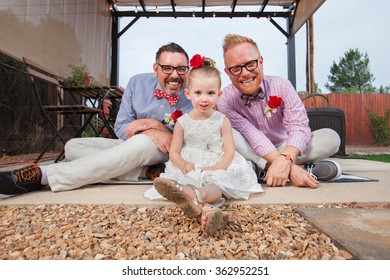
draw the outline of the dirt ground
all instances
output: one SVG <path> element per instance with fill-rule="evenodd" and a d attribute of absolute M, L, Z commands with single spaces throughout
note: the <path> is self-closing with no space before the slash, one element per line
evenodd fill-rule
<path fill-rule="evenodd" d="M 390 153 L 390 146 L 385 146 L 365 145 L 347 145 L 346 147 L 346 151 L 348 154 L 357 153 L 375 154 Z"/>

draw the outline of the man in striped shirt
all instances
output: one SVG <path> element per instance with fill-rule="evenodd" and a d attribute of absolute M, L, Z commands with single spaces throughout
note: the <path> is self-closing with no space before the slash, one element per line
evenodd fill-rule
<path fill-rule="evenodd" d="M 340 145 L 340 137 L 335 131 L 326 128 L 311 132 L 308 117 L 302 101 L 289 81 L 279 77 L 263 75 L 263 58 L 255 42 L 246 36 L 227 34 L 223 43 L 225 72 L 233 83 L 223 89 L 223 94 L 217 104 L 218 110 L 225 114 L 230 120 L 235 130 L 235 143 L 237 151 L 257 165 L 258 171 L 263 170 L 266 174 L 263 180 L 268 186 L 285 186 L 288 180 L 295 186 L 304 186 L 315 188 L 319 185 L 319 181 L 330 181 L 341 175 L 341 167 L 336 161 L 324 160 L 337 152 Z"/>

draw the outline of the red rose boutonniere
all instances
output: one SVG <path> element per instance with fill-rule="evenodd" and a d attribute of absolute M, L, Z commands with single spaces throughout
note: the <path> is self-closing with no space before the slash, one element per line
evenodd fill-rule
<path fill-rule="evenodd" d="M 270 96 L 270 100 L 268 102 L 268 106 L 265 108 L 264 113 L 268 119 L 269 118 L 272 116 L 272 113 L 276 113 L 277 112 L 277 108 L 281 105 L 282 100 L 280 97 L 276 96 Z"/>
<path fill-rule="evenodd" d="M 190 62 L 190 66 L 194 69 L 198 68 L 202 65 L 204 61 L 204 57 L 199 54 L 195 54 L 191 59 Z"/>
<path fill-rule="evenodd" d="M 171 127 L 175 127 L 174 126 L 178 118 L 183 115 L 183 112 L 181 110 L 177 110 L 170 114 L 165 113 L 165 118 L 163 119 L 163 123 L 165 123 L 171 126 Z"/>

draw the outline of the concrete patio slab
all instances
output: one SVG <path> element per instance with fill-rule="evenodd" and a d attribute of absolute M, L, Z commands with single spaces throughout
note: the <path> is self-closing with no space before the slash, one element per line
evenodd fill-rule
<path fill-rule="evenodd" d="M 319 188 L 315 189 L 305 188 L 300 188 L 289 186 L 281 188 L 272 188 L 264 187 L 264 193 L 254 195 L 248 200 L 234 200 L 228 201 L 228 203 L 257 205 L 278 204 L 314 204 L 337 203 L 348 203 L 352 202 L 363 203 L 390 203 L 390 163 L 385 163 L 365 160 L 347 159 L 342 159 L 336 158 L 342 167 L 344 172 L 359 176 L 366 177 L 379 180 L 378 182 L 336 183 L 322 183 Z M 48 188 L 35 192 L 0 200 L 0 205 L 35 204 L 123 204 L 139 207 L 176 206 L 172 203 L 167 201 L 152 201 L 144 197 L 144 192 L 152 185 L 93 185 L 70 191 L 54 193 Z"/>
<path fill-rule="evenodd" d="M 322 232 L 331 237 L 333 242 L 339 247 L 349 252 L 355 259 L 366 260 L 390 260 L 390 209 L 338 209 L 332 208 L 328 209 L 310 208 L 299 208 L 295 210 L 307 219 L 311 224 Z"/>

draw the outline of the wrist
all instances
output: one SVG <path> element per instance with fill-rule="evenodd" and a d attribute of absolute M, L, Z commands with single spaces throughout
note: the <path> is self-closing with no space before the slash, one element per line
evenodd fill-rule
<path fill-rule="evenodd" d="M 283 156 L 285 160 L 287 160 L 291 162 L 292 164 L 293 162 L 293 158 L 292 160 L 291 155 L 287 154 L 280 154 L 280 156 Z"/>

